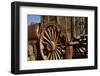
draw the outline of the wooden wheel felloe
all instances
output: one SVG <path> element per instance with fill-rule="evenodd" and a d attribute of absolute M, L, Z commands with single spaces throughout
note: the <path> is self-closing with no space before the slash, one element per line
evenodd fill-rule
<path fill-rule="evenodd" d="M 65 51 L 65 44 L 63 43 L 60 29 L 55 25 L 53 24 L 50 24 L 46 25 L 46 26 L 41 34 L 40 39 L 40 51 L 42 56 L 44 60 L 54 60 L 63 59 L 64 57 L 63 56 L 65 55 L 63 55 Z"/>

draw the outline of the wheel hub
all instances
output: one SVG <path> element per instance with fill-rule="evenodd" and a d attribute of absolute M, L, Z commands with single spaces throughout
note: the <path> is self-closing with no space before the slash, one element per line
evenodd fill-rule
<path fill-rule="evenodd" d="M 52 50 L 55 50 L 56 48 L 55 42 L 53 41 L 51 41 Z"/>

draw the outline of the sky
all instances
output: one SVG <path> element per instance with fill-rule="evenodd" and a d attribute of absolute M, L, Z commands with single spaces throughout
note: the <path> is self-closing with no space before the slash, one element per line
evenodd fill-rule
<path fill-rule="evenodd" d="M 41 21 L 41 16 L 37 15 L 28 15 L 28 24 L 29 26 L 32 22 L 36 23 L 40 23 Z"/>

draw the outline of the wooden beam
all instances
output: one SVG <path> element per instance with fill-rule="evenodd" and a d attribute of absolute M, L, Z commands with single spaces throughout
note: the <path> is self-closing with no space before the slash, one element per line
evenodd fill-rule
<path fill-rule="evenodd" d="M 68 46 L 66 47 L 65 58 L 68 59 L 72 59 L 73 53 L 73 46 Z M 71 34 L 69 33 L 65 33 L 66 42 L 66 46 L 71 40 Z"/>

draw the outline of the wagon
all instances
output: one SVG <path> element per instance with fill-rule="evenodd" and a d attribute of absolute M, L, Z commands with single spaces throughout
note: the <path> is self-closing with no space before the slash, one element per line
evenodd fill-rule
<path fill-rule="evenodd" d="M 42 24 L 33 24 L 33 25 L 28 27 L 28 45 L 31 47 L 28 47 L 28 60 L 54 60 L 69 59 L 83 58 L 87 58 L 88 57 L 88 53 L 87 44 L 88 38 L 87 34 L 81 34 L 77 37 L 73 37 L 72 34 L 73 33 L 65 32 L 58 26 L 62 26 L 61 25 L 54 23 L 47 23 L 43 26 Z M 30 49 L 31 48 L 33 49 Z"/>

